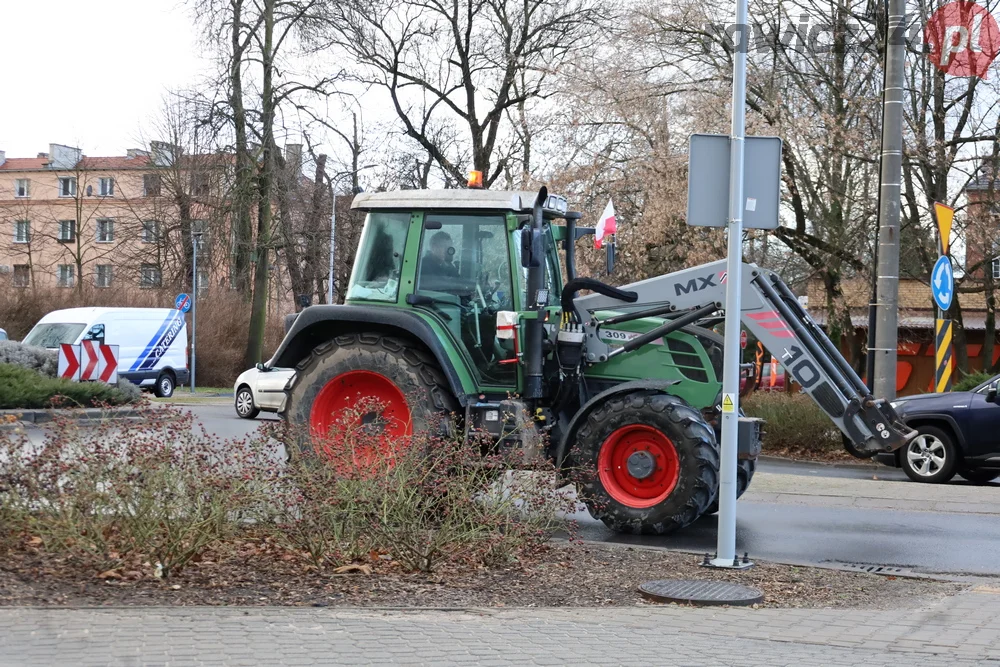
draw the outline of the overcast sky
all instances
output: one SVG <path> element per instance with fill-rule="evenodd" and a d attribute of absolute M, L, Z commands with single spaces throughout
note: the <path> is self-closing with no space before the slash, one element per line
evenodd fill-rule
<path fill-rule="evenodd" d="M 181 0 L 102 0 L 98 3 L 82 3 L 77 0 L 35 0 L 14 3 L 0 28 L 0 46 L 7 55 L 4 90 L 0 107 L 0 150 L 6 150 L 6 157 L 31 157 L 48 150 L 49 142 L 78 146 L 88 155 L 123 155 L 127 148 L 141 146 L 142 129 L 149 127 L 167 91 L 193 85 L 213 68 L 198 54 L 197 37 L 188 11 Z"/>

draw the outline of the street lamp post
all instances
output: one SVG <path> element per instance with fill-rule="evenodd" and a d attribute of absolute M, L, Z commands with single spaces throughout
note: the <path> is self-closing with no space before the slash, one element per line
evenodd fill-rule
<path fill-rule="evenodd" d="M 196 365 L 196 320 L 198 289 L 198 277 L 197 260 L 201 236 L 201 232 L 192 232 L 193 257 L 192 268 L 193 273 L 192 278 L 192 310 L 191 362 L 190 377 L 190 391 L 193 395 L 196 390 L 196 381 L 195 377 Z"/>

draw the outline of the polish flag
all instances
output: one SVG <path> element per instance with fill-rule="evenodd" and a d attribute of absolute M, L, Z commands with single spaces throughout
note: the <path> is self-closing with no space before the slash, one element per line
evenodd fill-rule
<path fill-rule="evenodd" d="M 596 226 L 595 235 L 595 248 L 598 249 L 602 248 L 602 242 L 605 236 L 614 235 L 617 230 L 616 218 L 612 200 L 610 199 Z"/>

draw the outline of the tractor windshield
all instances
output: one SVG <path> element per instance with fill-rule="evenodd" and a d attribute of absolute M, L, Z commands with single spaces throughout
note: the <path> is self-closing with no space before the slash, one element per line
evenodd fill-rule
<path fill-rule="evenodd" d="M 371 212 L 366 221 L 354 264 L 347 295 L 347 299 L 357 299 L 393 302 L 397 300 L 403 255 L 410 219 L 410 213 L 395 213 Z"/>

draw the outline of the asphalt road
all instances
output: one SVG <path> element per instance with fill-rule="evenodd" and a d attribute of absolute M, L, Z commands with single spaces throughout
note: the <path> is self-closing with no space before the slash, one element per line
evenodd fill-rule
<path fill-rule="evenodd" d="M 740 501 L 737 512 L 737 548 L 739 556 L 748 551 L 751 558 L 781 562 L 808 564 L 856 563 L 907 568 L 917 572 L 1000 576 L 1000 519 L 995 515 L 918 512 L 801 506 Z M 687 529 L 666 537 L 618 535 L 584 513 L 580 514 L 580 537 L 585 540 L 656 547 L 703 553 L 716 551 L 716 516 L 704 516 Z"/>

